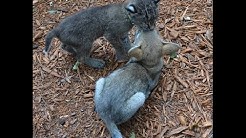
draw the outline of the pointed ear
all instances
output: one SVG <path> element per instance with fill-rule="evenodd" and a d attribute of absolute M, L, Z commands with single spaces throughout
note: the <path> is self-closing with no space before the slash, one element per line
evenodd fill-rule
<path fill-rule="evenodd" d="M 169 42 L 166 42 L 162 41 L 163 44 L 162 49 L 162 54 L 165 55 L 171 55 L 173 53 L 177 52 L 181 47 L 177 44 Z"/>
<path fill-rule="evenodd" d="M 128 52 L 129 57 L 133 57 L 136 58 L 137 61 L 141 60 L 143 56 L 143 52 L 140 48 L 140 46 L 135 46 L 131 48 Z"/>

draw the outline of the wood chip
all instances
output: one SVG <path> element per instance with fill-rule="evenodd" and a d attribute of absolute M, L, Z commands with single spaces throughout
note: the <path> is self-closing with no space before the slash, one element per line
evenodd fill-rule
<path fill-rule="evenodd" d="M 180 18 L 180 22 L 181 21 L 183 20 L 186 13 L 188 9 L 188 7 L 186 7 L 185 11 L 183 13 Z"/>
<path fill-rule="evenodd" d="M 171 98 L 173 98 L 175 91 L 176 93 L 177 87 L 177 85 L 175 80 L 174 82 L 171 94 Z"/>
<path fill-rule="evenodd" d="M 182 53 L 185 54 L 183 53 L 188 53 L 194 50 L 192 49 L 188 47 L 188 48 L 185 49 L 180 52 Z"/>
<path fill-rule="evenodd" d="M 173 36 L 173 37 L 175 40 L 178 36 L 179 34 L 180 33 L 172 29 L 167 29 L 170 31 L 170 35 Z"/>
<path fill-rule="evenodd" d="M 43 59 L 47 65 L 48 63 L 49 65 L 49 61 L 50 62 L 48 58 L 44 56 Z"/>
<path fill-rule="evenodd" d="M 34 100 L 36 103 L 40 103 L 41 102 L 41 98 L 43 97 L 39 96 L 37 98 L 36 96 Z"/>
<path fill-rule="evenodd" d="M 50 60 L 52 60 L 59 55 L 58 54 L 59 49 L 56 49 L 54 53 L 50 58 Z"/>
<path fill-rule="evenodd" d="M 36 23 L 39 27 L 41 25 L 38 19 L 37 21 L 36 19 Z"/>
<path fill-rule="evenodd" d="M 167 137 L 169 137 L 175 134 L 177 134 L 187 129 L 189 127 L 187 126 L 183 126 L 179 127 L 175 129 L 174 129 L 167 134 Z"/>
<path fill-rule="evenodd" d="M 195 132 L 188 130 L 186 130 L 182 132 L 184 134 L 195 137 Z"/>
<path fill-rule="evenodd" d="M 206 30 L 206 34 L 205 35 L 208 40 L 212 43 L 212 31 L 210 30 Z"/>
<path fill-rule="evenodd" d="M 94 95 L 90 93 L 88 94 L 84 94 L 84 98 L 92 98 L 93 96 Z"/>
<path fill-rule="evenodd" d="M 177 81 L 181 83 L 179 84 L 181 84 L 186 88 L 188 88 L 189 87 L 187 83 L 179 77 L 175 75 L 176 76 L 174 76 Z"/>
<path fill-rule="evenodd" d="M 180 38 L 186 42 L 189 42 L 190 41 L 187 37 L 183 36 Z"/>
<path fill-rule="evenodd" d="M 162 29 L 165 27 L 163 23 L 161 23 L 160 25 L 159 23 L 159 28 Z"/>
<path fill-rule="evenodd" d="M 33 38 L 33 41 L 35 41 L 40 38 L 42 37 L 43 31 L 39 31 Z"/>
<path fill-rule="evenodd" d="M 185 117 L 181 115 L 179 115 L 178 118 L 181 124 L 185 126 L 187 125 L 187 123 Z"/>
<path fill-rule="evenodd" d="M 202 30 L 201 31 L 197 31 L 194 33 L 198 34 L 201 34 L 206 33 L 206 30 Z"/>
<path fill-rule="evenodd" d="M 159 135 L 157 135 L 157 138 L 163 138 L 163 137 L 167 131 L 168 129 L 168 127 L 166 125 L 161 131 Z"/>
<path fill-rule="evenodd" d="M 210 133 L 212 130 L 212 128 L 208 129 L 202 134 L 202 138 L 207 138 Z"/>
<path fill-rule="evenodd" d="M 55 72 L 44 66 L 42 66 L 42 68 L 45 72 L 49 73 L 54 76 L 62 78 L 64 77 L 60 76 L 57 72 Z"/>
<path fill-rule="evenodd" d="M 70 121 L 70 124 L 74 124 L 77 120 L 78 119 L 72 119 L 74 120 Z"/>
<path fill-rule="evenodd" d="M 163 57 L 165 66 L 161 71 L 160 81 L 154 89 L 149 98 L 135 116 L 124 125 L 118 127 L 124 137 L 130 137 L 133 131 L 137 138 L 209 138 L 213 137 L 213 73 L 213 9 L 206 4 L 212 0 L 206 1 L 160 1 L 160 17 L 156 24 L 162 38 L 169 42 L 177 43 L 182 46 L 177 57 L 173 59 L 168 56 Z M 61 40 L 54 38 L 52 42 L 53 47 L 46 58 L 42 51 L 45 45 L 45 37 L 48 32 L 54 28 L 66 17 L 75 13 L 80 10 L 99 5 L 105 5 L 112 2 L 109 0 L 95 1 L 90 0 L 88 1 L 54 0 L 51 8 L 48 1 L 33 0 L 33 18 L 32 22 L 33 34 L 32 38 L 33 42 L 33 62 L 33 77 L 33 112 L 34 132 L 33 137 L 81 137 L 104 138 L 111 137 L 103 121 L 95 110 L 93 96 L 95 92 L 95 81 L 102 77 L 106 76 L 116 69 L 124 66 L 125 62 L 121 62 L 115 61 L 116 52 L 110 43 L 103 36 L 95 41 L 93 45 L 95 53 L 92 48 L 91 57 L 96 58 L 100 58 L 108 63 L 103 69 L 95 69 L 82 64 L 77 71 L 71 69 L 75 62 L 75 57 L 60 49 Z M 132 43 L 134 40 L 135 25 L 129 36 Z M 189 126 L 193 129 L 186 129 L 182 130 L 182 126 Z M 56 14 L 49 14 L 52 9 Z M 63 116 L 61 123 L 59 123 L 60 116 Z"/>
<path fill-rule="evenodd" d="M 207 121 L 202 123 L 202 127 L 208 127 L 212 126 L 212 122 L 211 121 Z"/>
<path fill-rule="evenodd" d="M 152 134 L 154 135 L 152 136 L 158 135 L 161 131 L 161 125 L 158 125 L 157 128 L 156 132 Z"/>

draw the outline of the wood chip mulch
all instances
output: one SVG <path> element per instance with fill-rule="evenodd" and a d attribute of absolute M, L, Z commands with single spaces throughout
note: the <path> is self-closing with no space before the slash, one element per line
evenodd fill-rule
<path fill-rule="evenodd" d="M 160 0 L 160 15 L 157 22 L 157 27 L 165 40 L 175 42 L 182 46 L 178 53 L 178 57 L 173 60 L 166 56 L 164 59 L 167 66 L 163 70 L 158 84 L 142 108 L 130 120 L 118 126 L 125 137 L 129 137 L 133 134 L 138 138 L 213 138 L 213 0 Z M 65 17 L 79 10 L 94 6 L 103 5 L 111 3 L 123 1 L 122 0 L 42 0 L 33 0 L 33 137 L 38 138 L 70 138 L 74 137 L 93 138 L 110 138 L 109 134 L 104 124 L 94 110 L 94 103 L 93 98 L 95 87 L 95 81 L 125 64 L 115 61 L 115 52 L 107 40 L 102 37 L 95 41 L 92 52 L 94 57 L 104 59 L 107 63 L 106 67 L 100 70 L 91 68 L 85 65 L 81 65 L 78 72 L 72 70 L 75 60 L 73 57 L 59 48 L 60 43 L 58 39 L 54 39 L 52 47 L 48 57 L 45 57 L 42 51 L 44 47 L 44 38 L 48 32 L 60 22 Z"/>

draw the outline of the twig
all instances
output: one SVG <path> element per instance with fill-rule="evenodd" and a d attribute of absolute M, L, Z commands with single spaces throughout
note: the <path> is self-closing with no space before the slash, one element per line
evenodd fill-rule
<path fill-rule="evenodd" d="M 181 22 L 183 20 L 185 15 L 187 11 L 189 6 L 187 6 L 184 12 L 180 18 Z"/>
<path fill-rule="evenodd" d="M 186 26 L 181 26 L 173 29 L 177 30 L 184 29 L 188 29 L 193 28 L 198 26 L 196 25 L 190 25 Z"/>
<path fill-rule="evenodd" d="M 184 62 L 189 65 L 196 68 L 200 69 L 200 68 L 192 64 L 185 60 L 183 56 L 180 54 L 178 55 L 182 62 Z"/>
<path fill-rule="evenodd" d="M 209 48 L 213 49 L 212 43 L 211 45 L 210 43 L 201 33 L 200 35 L 203 39 Z"/>
<path fill-rule="evenodd" d="M 188 88 L 189 87 L 188 84 L 179 77 L 175 75 L 176 76 L 174 76 L 176 80 L 182 84 L 185 88 Z"/>
<path fill-rule="evenodd" d="M 77 68 L 77 72 L 79 76 L 80 81 L 83 83 L 82 78 L 81 79 L 79 68 Z"/>

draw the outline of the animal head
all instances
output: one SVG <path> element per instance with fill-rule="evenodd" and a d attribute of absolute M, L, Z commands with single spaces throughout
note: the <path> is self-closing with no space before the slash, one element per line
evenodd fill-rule
<path fill-rule="evenodd" d="M 157 61 L 159 57 L 160 58 L 165 55 L 170 55 L 176 52 L 180 49 L 180 47 L 179 45 L 174 43 L 161 41 L 161 46 L 154 47 L 146 45 L 143 43 L 139 45 L 137 45 L 133 47 L 128 51 L 128 55 L 131 57 L 134 57 L 137 61 L 144 60 L 150 60 L 150 58 L 153 62 L 154 60 Z"/>
<path fill-rule="evenodd" d="M 148 30 L 153 30 L 155 27 L 155 23 L 158 17 L 158 12 L 159 14 L 158 4 L 160 0 L 128 0 L 126 5 L 125 8 L 127 11 L 129 15 L 129 17 L 133 24 L 137 26 L 143 30 L 150 31 Z"/>

